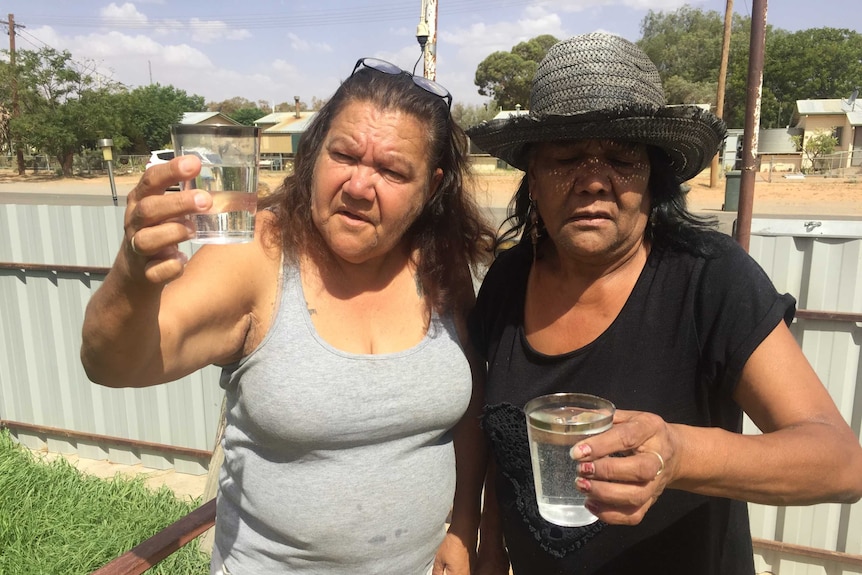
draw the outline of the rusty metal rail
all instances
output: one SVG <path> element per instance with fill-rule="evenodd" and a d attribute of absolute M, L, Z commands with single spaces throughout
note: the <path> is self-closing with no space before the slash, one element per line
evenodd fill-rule
<path fill-rule="evenodd" d="M 82 441 L 98 445 L 114 445 L 139 450 L 205 460 L 209 461 L 213 451 L 150 442 L 139 440 L 96 434 L 8 420 L 0 419 L 0 429 L 6 428 L 15 431 L 53 438 L 63 438 L 75 441 Z"/>
<path fill-rule="evenodd" d="M 0 270 L 23 271 L 42 271 L 62 273 L 84 274 L 95 275 L 107 275 L 111 267 L 83 266 L 48 264 L 20 263 L 8 262 L 0 262 Z"/>
<path fill-rule="evenodd" d="M 862 313 L 843 312 L 833 311 L 825 311 L 800 309 L 796 311 L 796 318 L 799 319 L 825 320 L 830 321 L 853 322 L 859 323 L 862 322 Z"/>
<path fill-rule="evenodd" d="M 777 541 L 757 538 L 752 538 L 753 546 L 755 551 L 770 551 L 804 557 L 821 561 L 825 561 L 836 562 L 846 566 L 858 567 L 862 567 L 862 555 L 857 555 L 844 552 L 840 552 L 810 547 Z"/>

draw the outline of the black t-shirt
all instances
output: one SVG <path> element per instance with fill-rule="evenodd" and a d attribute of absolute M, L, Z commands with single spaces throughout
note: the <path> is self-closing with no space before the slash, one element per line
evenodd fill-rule
<path fill-rule="evenodd" d="M 497 461 L 496 486 L 510 558 L 515 574 L 612 574 L 638 573 L 753 575 L 753 557 L 746 503 L 667 489 L 638 526 L 614 526 L 599 522 L 583 528 L 562 528 L 544 521 L 538 514 L 530 465 L 523 405 L 535 396 L 566 391 L 588 393 L 608 398 L 620 409 L 654 412 L 669 422 L 741 431 L 742 411 L 730 397 L 748 357 L 782 319 L 790 323 L 796 307 L 793 297 L 779 294 L 758 264 L 727 235 L 706 231 L 709 258 L 670 248 L 653 248 L 627 302 L 608 329 L 587 346 L 563 355 L 548 356 L 532 350 L 523 332 L 523 313 L 527 280 L 532 258 L 531 246 L 526 241 L 499 256 L 483 282 L 470 322 L 471 338 L 489 364 L 483 425 Z"/>

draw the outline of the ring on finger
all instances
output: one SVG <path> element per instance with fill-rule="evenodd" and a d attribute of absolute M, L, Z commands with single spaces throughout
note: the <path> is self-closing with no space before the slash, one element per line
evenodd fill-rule
<path fill-rule="evenodd" d="M 649 453 L 653 454 L 658 458 L 660 466 L 656 473 L 654 477 L 656 478 L 661 475 L 665 468 L 665 463 L 663 458 L 661 454 L 656 451 L 648 450 L 643 453 Z"/>
<path fill-rule="evenodd" d="M 133 234 L 129 241 L 132 252 L 139 256 L 140 256 L 144 255 L 140 253 L 136 248 L 135 244 L 135 240 L 136 234 Z"/>

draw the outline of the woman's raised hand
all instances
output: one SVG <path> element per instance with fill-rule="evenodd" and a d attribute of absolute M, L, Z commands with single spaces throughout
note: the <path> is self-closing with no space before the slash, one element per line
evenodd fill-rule
<path fill-rule="evenodd" d="M 184 155 L 175 158 L 167 163 L 155 165 L 147 170 L 133 190 L 128 195 L 124 221 L 125 237 L 124 254 L 130 275 L 141 277 L 154 284 L 164 284 L 181 276 L 188 257 L 179 250 L 178 244 L 191 238 L 194 232 L 193 223 L 186 217 L 191 214 L 207 211 L 212 205 L 212 197 L 202 190 L 186 190 L 165 194 L 166 188 L 178 182 L 193 179 L 201 170 L 200 160 L 196 156 Z"/>

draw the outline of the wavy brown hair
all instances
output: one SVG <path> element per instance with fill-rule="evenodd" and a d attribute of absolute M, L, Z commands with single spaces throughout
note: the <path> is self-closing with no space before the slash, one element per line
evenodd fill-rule
<path fill-rule="evenodd" d="M 471 195 L 465 188 L 470 176 L 466 134 L 454 123 L 445 100 L 416 86 L 409 74 L 388 74 L 362 67 L 345 81 L 316 115 L 303 135 L 294 160 L 294 171 L 273 194 L 260 200 L 260 209 L 272 208 L 277 220 L 276 226 L 285 256 L 295 262 L 301 253 L 313 250 L 329 251 L 312 219 L 311 192 L 316 161 L 334 118 L 351 102 L 369 102 L 384 110 L 395 110 L 409 114 L 421 122 L 427 131 L 428 180 L 438 167 L 444 172 L 439 187 L 405 234 L 411 253 L 419 253 L 416 262 L 418 278 L 431 307 L 440 313 L 451 310 L 462 295 L 453 293 L 456 288 L 471 285 L 468 273 L 490 257 L 494 235 Z"/>

